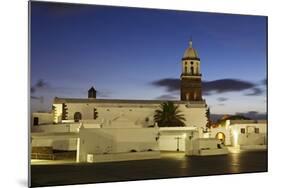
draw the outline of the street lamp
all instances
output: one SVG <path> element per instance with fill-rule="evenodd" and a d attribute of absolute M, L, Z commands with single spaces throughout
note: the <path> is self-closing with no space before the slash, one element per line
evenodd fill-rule
<path fill-rule="evenodd" d="M 182 139 L 182 138 L 178 136 L 179 137 L 175 137 L 175 138 L 177 141 L 177 150 L 175 151 L 179 152 L 179 140 Z"/>

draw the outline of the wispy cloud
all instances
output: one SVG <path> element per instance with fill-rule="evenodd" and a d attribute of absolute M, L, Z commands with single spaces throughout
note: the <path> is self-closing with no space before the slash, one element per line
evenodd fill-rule
<path fill-rule="evenodd" d="M 263 119 L 267 119 L 267 114 L 265 113 L 261 113 L 257 111 L 249 111 L 245 113 L 236 113 L 236 115 L 242 115 L 249 118 L 254 119 L 258 119 L 256 120 Z"/>
<path fill-rule="evenodd" d="M 261 81 L 261 82 L 263 85 L 267 85 L 267 78 L 266 78 Z"/>
<path fill-rule="evenodd" d="M 263 92 L 264 91 L 259 88 L 252 88 L 251 91 L 253 92 L 249 93 L 246 93 L 245 96 L 258 96 L 262 94 Z"/>
<path fill-rule="evenodd" d="M 158 100 L 174 100 L 179 98 L 173 95 L 167 94 L 163 94 L 165 95 L 162 95 L 156 98 Z"/>
<path fill-rule="evenodd" d="M 223 79 L 211 81 L 203 81 L 202 86 L 203 92 L 208 92 L 206 93 L 213 92 L 219 93 L 232 92 L 236 92 L 246 90 L 255 87 L 255 84 L 251 82 L 235 79 L 228 78 L 230 79 Z"/>
<path fill-rule="evenodd" d="M 165 78 L 163 79 L 157 80 L 152 82 L 151 84 L 154 86 L 159 87 L 165 87 L 166 91 L 170 92 L 177 91 L 180 89 L 180 80 L 176 78 Z"/>
<path fill-rule="evenodd" d="M 251 111 L 247 112 L 238 112 L 234 114 L 227 114 L 229 115 L 241 115 L 248 118 L 255 120 L 263 120 L 267 119 L 267 114 L 265 113 L 261 113 L 257 111 Z M 226 115 L 226 114 L 213 114 L 211 113 L 210 117 L 212 121 L 216 121 Z"/>
<path fill-rule="evenodd" d="M 39 97 L 34 95 L 34 93 L 43 88 L 49 87 L 48 86 L 48 85 L 43 79 L 39 79 L 33 86 L 32 85 L 30 89 L 31 95 L 31 99 L 34 100 L 40 100 L 41 104 L 42 102 L 43 104 L 44 98 L 43 96 Z"/>
<path fill-rule="evenodd" d="M 216 99 L 220 102 L 223 102 L 228 100 L 229 99 L 224 97 L 220 97 Z"/>
<path fill-rule="evenodd" d="M 36 91 L 40 89 L 45 88 L 48 86 L 47 81 L 46 83 L 43 79 L 39 79 L 32 87 L 31 85 L 31 93 L 35 93 Z"/>
<path fill-rule="evenodd" d="M 111 96 L 112 92 L 103 90 L 98 90 L 97 92 L 97 96 L 100 97 L 102 97 L 107 98 Z"/>
<path fill-rule="evenodd" d="M 245 95 L 253 96 L 254 95 L 258 95 L 262 93 L 261 89 L 257 88 L 257 84 L 252 82 L 243 80 L 228 78 L 224 79 L 222 79 L 211 81 L 204 81 L 202 82 L 202 86 L 203 94 L 206 95 L 211 95 L 215 93 L 236 92 L 249 90 L 250 88 L 253 92 Z M 153 86 L 160 87 L 164 87 L 168 93 L 169 92 L 179 91 L 180 87 L 180 79 L 174 78 L 165 78 L 163 79 L 157 80 L 151 83 Z"/>

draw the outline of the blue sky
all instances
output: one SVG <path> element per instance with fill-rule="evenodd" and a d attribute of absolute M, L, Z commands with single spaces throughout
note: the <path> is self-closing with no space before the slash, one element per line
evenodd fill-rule
<path fill-rule="evenodd" d="M 32 2 L 31 7 L 31 79 L 32 93 L 31 106 L 33 111 L 50 109 L 53 96 L 82 98 L 87 97 L 87 90 L 92 86 L 98 89 L 98 98 L 140 99 L 157 99 L 165 97 L 169 99 L 179 99 L 179 92 L 175 90 L 169 90 L 170 85 L 160 85 L 156 82 L 166 79 L 179 79 L 181 72 L 180 62 L 184 52 L 188 45 L 188 40 L 192 35 L 193 45 L 201 59 L 202 78 L 209 92 L 203 96 L 211 107 L 211 113 L 245 113 L 252 111 L 259 113 L 266 113 L 266 86 L 263 82 L 267 76 L 266 65 L 266 40 L 267 18 L 260 16 L 251 16 L 163 10 L 87 5 Z M 219 89 L 229 85 L 240 85 L 232 89 Z M 223 80 L 218 84 L 210 84 L 219 80 Z"/>

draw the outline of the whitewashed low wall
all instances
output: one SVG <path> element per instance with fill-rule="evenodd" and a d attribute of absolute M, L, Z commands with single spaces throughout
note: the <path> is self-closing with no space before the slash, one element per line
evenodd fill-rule
<path fill-rule="evenodd" d="M 71 124 L 53 124 L 45 125 L 33 126 L 31 130 L 31 132 L 44 132 L 48 133 L 63 132 L 78 132 L 78 129 L 81 125 L 80 123 L 73 123 Z M 100 124 L 96 124 L 85 122 L 82 126 L 85 128 L 99 128 L 100 126 Z"/>
<path fill-rule="evenodd" d="M 160 133 L 159 142 L 159 147 L 161 151 L 177 151 L 178 148 L 179 150 L 180 151 L 185 151 L 186 149 L 186 138 L 190 139 L 192 137 L 198 137 L 198 128 L 196 127 L 160 127 L 159 129 Z"/>
<path fill-rule="evenodd" d="M 180 135 L 161 135 L 159 141 L 159 149 L 162 151 L 177 151 L 177 144 L 179 144 L 179 151 L 185 151 L 185 138 L 182 137 L 182 134 L 178 134 Z M 181 138 L 177 141 L 177 137 Z M 180 143 L 177 143 L 178 141 Z"/>
<path fill-rule="evenodd" d="M 31 144 L 33 148 L 34 147 L 47 147 L 45 146 L 51 147 L 55 150 L 72 151 L 73 151 L 77 150 L 77 140 L 76 138 L 62 139 L 64 140 L 49 138 L 47 137 L 43 139 L 33 139 Z"/>
<path fill-rule="evenodd" d="M 227 154 L 228 152 L 227 148 L 224 147 L 221 143 L 221 141 L 214 138 L 200 138 L 192 140 L 192 146 L 193 148 L 192 155 L 202 155 L 200 156 L 209 155 L 216 155 Z M 191 153 L 188 154 L 191 155 Z"/>
<path fill-rule="evenodd" d="M 158 135 L 158 129 L 156 128 L 99 128 L 95 128 L 91 129 L 80 129 L 79 136 L 77 155 L 77 162 L 86 162 L 87 156 L 88 154 L 99 155 L 104 155 L 113 154 L 145 152 L 148 151 L 159 151 L 158 143 L 156 139 Z M 155 158 L 155 155 L 151 155 L 151 158 Z M 150 154 L 154 154 L 153 152 Z M 115 159 L 118 160 L 118 158 Z"/>
<path fill-rule="evenodd" d="M 138 160 L 153 159 L 159 159 L 160 157 L 160 151 L 145 151 L 147 152 L 142 152 L 126 153 L 102 154 L 96 154 L 91 157 L 93 157 L 91 162 L 95 163 L 100 162 L 105 162 L 122 161 Z M 87 162 L 89 162 L 88 160 Z"/>

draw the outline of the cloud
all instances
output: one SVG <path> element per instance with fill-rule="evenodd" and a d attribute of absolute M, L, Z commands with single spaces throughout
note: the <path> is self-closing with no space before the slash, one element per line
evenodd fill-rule
<path fill-rule="evenodd" d="M 162 95 L 156 98 L 158 100 L 174 100 L 179 98 L 173 95 L 167 94 L 163 94 L 165 95 Z"/>
<path fill-rule="evenodd" d="M 263 120 L 267 119 L 267 114 L 265 113 L 260 113 L 257 111 L 250 111 L 246 112 L 238 112 L 234 114 L 227 114 L 229 115 L 241 115 L 248 118 L 255 120 Z M 212 114 L 211 112 L 210 116 L 211 120 L 215 122 L 216 121 L 226 115 L 226 114 Z"/>
<path fill-rule="evenodd" d="M 31 85 L 30 91 L 32 95 L 31 96 L 31 100 L 40 100 L 41 104 L 42 102 L 43 104 L 44 98 L 42 95 L 41 97 L 35 96 L 33 94 L 40 89 L 45 88 L 49 87 L 48 86 L 48 85 L 43 79 L 39 79 L 32 87 Z"/>
<path fill-rule="evenodd" d="M 102 97 L 107 98 L 111 96 L 112 92 L 106 91 L 102 91 L 98 90 L 97 93 L 97 94 L 98 97 Z"/>
<path fill-rule="evenodd" d="M 39 103 L 44 103 L 44 97 L 43 96 L 39 97 L 35 96 L 31 96 L 31 100 L 37 100 L 41 102 Z"/>
<path fill-rule="evenodd" d="M 267 78 L 266 78 L 261 81 L 261 82 L 263 85 L 267 85 Z"/>
<path fill-rule="evenodd" d="M 236 79 L 219 79 L 221 80 L 207 81 L 203 81 L 202 86 L 203 93 L 208 92 L 206 93 L 214 92 L 218 93 L 233 92 L 241 91 L 253 88 L 255 85 L 254 83 L 247 81 L 240 80 Z"/>
<path fill-rule="evenodd" d="M 217 101 L 223 102 L 228 100 L 229 99 L 224 97 L 220 97 L 216 99 L 219 100 Z"/>
<path fill-rule="evenodd" d="M 225 79 L 221 79 L 212 81 L 203 81 L 202 83 L 202 87 L 203 95 L 211 95 L 214 93 L 236 92 L 252 89 L 254 92 L 249 94 L 255 95 L 260 94 L 263 92 L 258 88 L 255 87 L 258 85 L 252 82 L 243 80 L 228 78 Z M 154 86 L 159 87 L 163 87 L 169 92 L 179 91 L 180 89 L 180 79 L 174 78 L 165 78 L 163 79 L 157 80 L 151 83 Z"/>
<path fill-rule="evenodd" d="M 31 85 L 31 93 L 35 93 L 38 89 L 40 89 L 48 87 L 48 85 L 43 79 L 39 79 L 32 87 Z"/>
<path fill-rule="evenodd" d="M 40 97 L 35 96 L 31 96 L 31 99 L 38 100 L 40 100 Z"/>
<path fill-rule="evenodd" d="M 262 94 L 263 92 L 264 91 L 258 88 L 252 88 L 251 90 L 253 91 L 251 93 L 243 94 L 246 96 L 257 96 Z"/>
<path fill-rule="evenodd" d="M 178 91 L 180 88 L 180 79 L 174 78 L 164 78 L 166 79 L 162 79 L 152 82 L 151 84 L 154 86 L 161 87 L 165 87 L 168 92 Z"/>
<path fill-rule="evenodd" d="M 267 119 L 267 114 L 265 113 L 260 113 L 257 111 L 249 111 L 245 113 L 236 113 L 236 115 L 242 115 L 249 118 L 258 120 L 263 119 Z"/>

